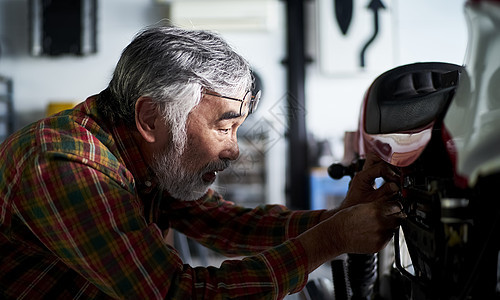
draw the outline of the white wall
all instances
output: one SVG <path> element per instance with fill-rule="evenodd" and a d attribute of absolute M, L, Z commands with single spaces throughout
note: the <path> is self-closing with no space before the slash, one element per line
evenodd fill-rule
<path fill-rule="evenodd" d="M 106 87 L 114 67 L 124 47 L 128 44 L 135 33 L 143 27 L 159 20 L 165 12 L 164 6 L 156 5 L 150 0 L 112 0 L 98 1 L 98 52 L 89 56 L 33 57 L 29 53 L 28 0 L 0 0 L 0 41 L 2 49 L 2 55 L 0 59 L 0 74 L 12 78 L 14 85 L 14 105 L 19 114 L 19 126 L 45 113 L 45 108 L 49 101 L 73 101 L 80 102 L 88 96 L 99 92 Z"/>

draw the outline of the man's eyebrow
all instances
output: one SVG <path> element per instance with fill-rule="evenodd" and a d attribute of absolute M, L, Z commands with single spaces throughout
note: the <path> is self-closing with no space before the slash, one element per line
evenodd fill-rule
<path fill-rule="evenodd" d="M 240 112 L 232 111 L 228 111 L 224 113 L 219 117 L 218 121 L 220 121 L 234 119 L 242 117 L 239 113 Z"/>

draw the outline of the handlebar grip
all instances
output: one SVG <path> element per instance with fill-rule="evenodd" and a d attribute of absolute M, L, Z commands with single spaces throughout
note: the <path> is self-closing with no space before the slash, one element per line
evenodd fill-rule
<path fill-rule="evenodd" d="M 333 164 L 328 167 L 328 173 L 331 178 L 336 179 L 340 179 L 345 176 L 347 175 L 352 176 L 354 175 L 352 171 L 348 168 L 350 167 L 346 167 L 341 164 L 337 163 L 338 164 Z"/>
<path fill-rule="evenodd" d="M 343 178 L 341 177 L 347 176 L 354 177 L 355 173 L 360 171 L 363 167 L 364 163 L 364 160 L 357 160 L 357 161 L 350 164 L 350 165 L 346 166 L 340 163 L 335 163 L 329 166 L 327 171 L 330 177 L 337 180 Z"/>

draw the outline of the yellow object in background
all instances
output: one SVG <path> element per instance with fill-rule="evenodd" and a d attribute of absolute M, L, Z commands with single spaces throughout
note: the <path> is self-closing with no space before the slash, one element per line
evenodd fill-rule
<path fill-rule="evenodd" d="M 73 108 L 76 104 L 77 103 L 71 102 L 49 102 L 49 104 L 47 106 L 46 112 L 46 116 L 50 116 L 64 110 Z"/>

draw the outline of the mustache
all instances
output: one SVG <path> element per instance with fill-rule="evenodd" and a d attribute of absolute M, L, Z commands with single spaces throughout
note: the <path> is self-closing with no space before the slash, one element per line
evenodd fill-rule
<path fill-rule="evenodd" d="M 231 165 L 231 161 L 228 159 L 222 159 L 220 160 L 208 163 L 203 169 L 202 173 L 205 173 L 215 171 L 220 171 L 230 167 Z"/>

